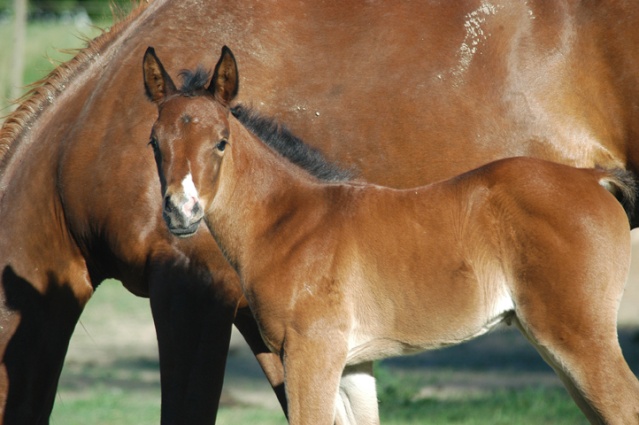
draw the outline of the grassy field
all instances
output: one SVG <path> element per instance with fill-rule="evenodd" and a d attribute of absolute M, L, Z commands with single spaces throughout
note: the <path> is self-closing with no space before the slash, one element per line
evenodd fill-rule
<path fill-rule="evenodd" d="M 519 335 L 511 330 L 501 330 L 469 344 L 418 356 L 383 362 L 377 366 L 378 386 L 382 421 L 386 424 L 582 424 L 586 422 L 549 369 Z M 130 295 L 116 282 L 105 282 L 91 301 L 75 331 L 63 373 L 51 423 L 61 425 L 86 424 L 159 424 L 160 395 L 158 365 L 154 332 L 147 301 Z M 257 365 L 240 339 L 235 338 L 229 363 L 219 423 L 236 425 L 245 423 L 282 424 L 286 423 Z M 51 23 L 29 25 L 25 82 L 35 81 L 47 74 L 54 66 L 46 59 L 65 60 L 70 57 L 59 52 L 56 48 L 74 48 L 84 44 L 78 34 L 95 35 L 99 30 Z M 624 328 L 620 333 L 625 353 L 635 371 L 639 373 L 639 342 L 637 328 Z M 0 107 L 6 106 L 7 80 L 11 49 L 0 49 Z M 0 23 L 0 38 L 11 40 L 11 25 Z M 109 25 L 107 21 L 97 25 Z"/>

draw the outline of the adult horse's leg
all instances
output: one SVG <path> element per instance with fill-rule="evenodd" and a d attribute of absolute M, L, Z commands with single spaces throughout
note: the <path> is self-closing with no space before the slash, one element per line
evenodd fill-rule
<path fill-rule="evenodd" d="M 218 282 L 213 283 L 213 278 L 203 270 L 196 272 L 183 266 L 166 264 L 165 267 L 153 267 L 150 283 L 150 296 L 152 311 L 157 333 L 160 359 L 162 394 L 162 424 L 214 424 L 218 408 L 231 333 L 235 306 L 231 304 L 214 292 L 217 288 Z M 218 284 L 224 286 L 224 282 Z"/>
<path fill-rule="evenodd" d="M 368 362 L 362 364 L 346 367 L 342 375 L 339 391 L 339 395 L 336 402 L 336 425 L 375 425 L 379 423 L 377 396 L 375 379 L 373 375 L 373 366 L 372 362 Z"/>
<path fill-rule="evenodd" d="M 162 385 L 162 424 L 214 424 L 219 403 L 232 328 L 234 319 L 240 331 L 255 354 L 285 411 L 286 401 L 283 384 L 283 367 L 279 357 L 269 352 L 262 339 L 256 323 L 248 308 L 241 308 L 236 316 L 238 306 L 243 298 L 238 275 L 228 264 L 211 238 L 205 232 L 194 236 L 201 238 L 199 244 L 185 244 L 179 253 L 168 247 L 158 250 L 149 264 L 149 282 L 151 305 L 158 339 Z M 190 247 L 208 246 L 184 256 Z"/>
<path fill-rule="evenodd" d="M 235 321 L 235 325 L 242 335 L 251 349 L 269 381 L 280 404 L 285 414 L 287 414 L 287 403 L 284 382 L 284 373 L 282 363 L 278 355 L 271 352 L 263 341 L 256 322 L 249 308 L 243 307 L 237 310 Z"/>
<path fill-rule="evenodd" d="M 56 390 L 70 339 L 81 313 L 93 290 L 86 277 L 88 273 L 79 273 L 73 278 L 62 281 L 51 273 L 43 291 L 37 290 L 31 282 L 18 274 L 9 265 L 2 270 L 0 294 L 3 314 L 0 318 L 0 346 L 2 350 L 2 366 L 0 370 L 0 383 L 1 393 L 7 397 L 0 401 L 0 424 L 48 424 L 55 399 Z"/>

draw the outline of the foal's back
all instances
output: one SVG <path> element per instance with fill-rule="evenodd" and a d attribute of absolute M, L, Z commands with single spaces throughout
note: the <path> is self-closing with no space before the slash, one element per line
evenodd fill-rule
<path fill-rule="evenodd" d="M 555 240 L 546 249 L 559 248 L 560 238 L 572 250 L 604 249 L 614 252 L 629 244 L 629 219 L 621 203 L 634 196 L 634 187 L 626 187 L 627 181 L 613 172 L 599 169 L 580 169 L 537 159 L 520 157 L 500 160 L 448 180 L 414 189 L 399 190 L 371 185 L 353 188 L 354 212 L 349 212 L 347 226 L 352 225 L 353 237 L 368 245 L 367 251 L 390 255 L 430 245 L 435 252 L 447 248 L 470 250 L 483 240 L 482 251 L 490 250 L 504 261 L 519 248 L 546 238 Z M 398 240 L 396 248 L 392 246 L 393 239 Z"/>

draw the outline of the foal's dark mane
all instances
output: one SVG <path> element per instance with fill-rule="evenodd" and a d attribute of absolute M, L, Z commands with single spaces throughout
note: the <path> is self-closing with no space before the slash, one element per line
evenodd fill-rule
<path fill-rule="evenodd" d="M 240 104 L 231 109 L 232 114 L 247 128 L 270 147 L 294 164 L 304 169 L 312 175 L 324 181 L 348 181 L 354 177 L 352 171 L 344 169 L 331 162 L 318 150 L 308 145 L 295 135 L 284 125 L 272 118 L 263 116 L 253 109 L 244 106 Z"/>
<path fill-rule="evenodd" d="M 308 145 L 304 141 L 297 137 L 285 126 L 273 118 L 264 116 L 255 110 L 240 104 L 231 109 L 231 113 L 250 131 L 267 145 L 292 163 L 300 167 L 321 180 L 334 182 L 350 180 L 354 177 L 352 171 L 344 169 L 331 162 L 318 150 Z M 196 96 L 203 93 L 206 85 L 210 78 L 210 73 L 200 66 L 193 70 L 184 70 L 180 72 L 183 84 L 179 90 L 183 96 Z"/>
<path fill-rule="evenodd" d="M 179 75 L 182 80 L 182 85 L 179 89 L 179 93 L 184 96 L 197 96 L 205 93 L 207 83 L 211 77 L 211 73 L 205 69 L 199 64 L 195 70 L 183 69 L 185 70 L 180 71 Z"/>

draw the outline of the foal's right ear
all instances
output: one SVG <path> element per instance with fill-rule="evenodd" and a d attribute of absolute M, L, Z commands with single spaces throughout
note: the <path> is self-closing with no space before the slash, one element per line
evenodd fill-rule
<path fill-rule="evenodd" d="M 156 104 L 158 104 L 177 91 L 176 87 L 160 61 L 156 55 L 153 47 L 148 47 L 145 53 L 143 63 L 143 70 L 145 89 L 147 97 Z"/>

